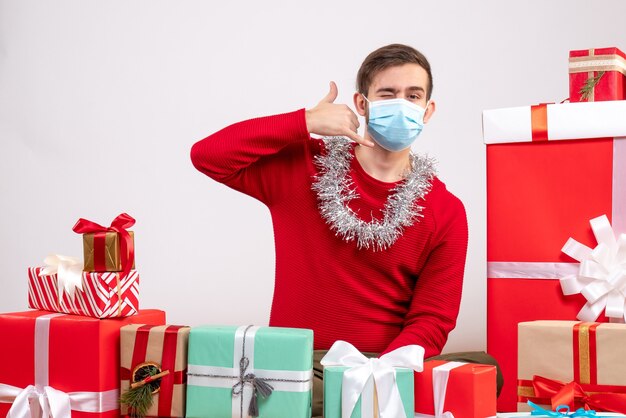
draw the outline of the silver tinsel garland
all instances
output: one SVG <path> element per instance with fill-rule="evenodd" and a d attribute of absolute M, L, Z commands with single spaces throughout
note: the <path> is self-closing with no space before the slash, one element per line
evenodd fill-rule
<path fill-rule="evenodd" d="M 431 181 L 435 174 L 434 164 L 431 159 L 410 153 L 411 169 L 401 183 L 393 189 L 383 209 L 383 220 L 372 219 L 369 223 L 360 219 L 354 211 L 348 207 L 348 202 L 359 197 L 349 176 L 352 157 L 351 142 L 346 137 L 324 137 L 326 151 L 314 158 L 320 174 L 315 177 L 312 188 L 318 195 L 320 213 L 337 236 L 348 242 L 356 240 L 359 249 L 385 250 L 401 236 L 404 228 L 412 225 L 421 215 L 423 208 L 414 202 L 424 197 L 431 187 Z"/>

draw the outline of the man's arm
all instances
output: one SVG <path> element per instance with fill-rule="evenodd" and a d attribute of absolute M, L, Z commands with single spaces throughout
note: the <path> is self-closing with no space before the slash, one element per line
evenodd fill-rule
<path fill-rule="evenodd" d="M 389 345 L 384 352 L 388 352 L 405 345 L 416 344 L 425 347 L 425 358 L 440 354 L 447 340 L 448 334 L 455 327 L 460 305 L 467 248 L 468 232 L 466 214 L 462 203 L 454 196 L 453 201 L 439 208 L 443 213 L 436 214 L 438 225 L 442 230 L 438 231 L 438 238 L 415 285 L 411 305 L 405 319 L 402 331 Z"/>

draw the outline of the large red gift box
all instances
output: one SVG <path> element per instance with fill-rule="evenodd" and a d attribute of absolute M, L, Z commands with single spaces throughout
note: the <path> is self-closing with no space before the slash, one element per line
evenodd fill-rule
<path fill-rule="evenodd" d="M 5 416 L 14 402 L 17 416 L 40 416 L 39 402 L 50 407 L 55 418 L 69 417 L 69 404 L 73 418 L 113 418 L 119 416 L 119 390 L 120 384 L 119 361 L 120 328 L 126 324 L 137 323 L 160 325 L 165 323 L 165 312 L 157 310 L 141 310 L 138 314 L 126 318 L 106 319 L 101 320 L 89 317 L 37 311 L 0 314 L 0 333 L 2 340 L 0 347 L 0 416 Z"/>
<path fill-rule="evenodd" d="M 139 308 L 139 273 L 135 270 L 131 270 L 128 275 L 120 279 L 122 273 L 116 272 L 82 272 L 82 289 L 78 288 L 74 289 L 73 294 L 66 291 L 60 296 L 59 291 L 63 286 L 59 285 L 57 274 L 41 275 L 42 267 L 28 268 L 29 289 L 28 299 L 30 308 L 102 318 L 124 317 L 136 314 Z"/>
<path fill-rule="evenodd" d="M 570 102 L 592 101 L 621 100 L 626 99 L 626 55 L 616 47 L 592 49 L 570 51 L 569 63 Z M 581 90 L 585 84 L 590 82 L 596 84 L 589 91 L 586 96 L 581 95 Z"/>
<path fill-rule="evenodd" d="M 496 417 L 496 366 L 488 365 L 431 360 L 424 362 L 424 370 L 420 373 L 414 373 L 415 379 L 415 417 L 440 417 L 446 412 L 450 413 L 456 418 Z"/>
<path fill-rule="evenodd" d="M 581 295 L 564 296 L 558 279 L 577 274 L 579 264 L 560 251 L 570 236 L 593 248 L 596 242 L 588 221 L 604 214 L 612 219 L 614 231 L 626 233 L 626 140 L 618 137 L 626 136 L 626 101 L 608 101 L 558 104 L 490 110 L 483 112 L 484 139 L 487 144 L 487 348 L 500 364 L 504 377 L 504 387 L 498 401 L 499 411 L 512 411 L 516 408 L 517 323 L 541 319 L 574 320 L 586 301 Z M 597 321 L 605 321 L 602 315 Z"/>

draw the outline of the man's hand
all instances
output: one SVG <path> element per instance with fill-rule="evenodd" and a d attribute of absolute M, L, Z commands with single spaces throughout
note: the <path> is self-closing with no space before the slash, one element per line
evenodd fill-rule
<path fill-rule="evenodd" d="M 308 131 L 311 133 L 324 136 L 345 136 L 362 145 L 373 147 L 374 143 L 358 135 L 357 130 L 360 125 L 357 116 L 346 104 L 334 104 L 338 94 L 338 90 L 335 82 L 331 81 L 329 93 L 313 108 L 306 110 L 306 123 Z"/>

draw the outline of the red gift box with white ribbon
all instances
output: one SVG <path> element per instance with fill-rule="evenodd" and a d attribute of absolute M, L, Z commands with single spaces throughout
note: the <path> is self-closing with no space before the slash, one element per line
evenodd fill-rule
<path fill-rule="evenodd" d="M 119 416 L 119 390 L 120 386 L 119 363 L 120 328 L 126 324 L 141 323 L 160 325 L 165 323 L 165 312 L 157 310 L 144 310 L 128 318 L 102 319 L 42 311 L 34 311 L 0 314 L 0 332 L 3 342 L 0 346 L 0 416 L 6 416 L 10 410 L 12 418 L 34 418 L 51 415 L 56 418 L 114 418 Z"/>
<path fill-rule="evenodd" d="M 606 101 L 540 105 L 490 110 L 483 111 L 483 131 L 487 154 L 487 348 L 500 364 L 506 382 L 497 403 L 500 411 L 513 411 L 516 405 L 517 327 L 518 322 L 542 319 L 574 320 L 588 301 L 583 294 L 570 291 L 563 293 L 560 278 L 565 282 L 580 273 L 581 263 L 562 251 L 570 236 L 591 249 L 599 245 L 588 222 L 606 214 L 616 235 L 626 231 L 626 138 L 626 101 Z M 596 320 L 607 321 L 602 313 Z"/>

